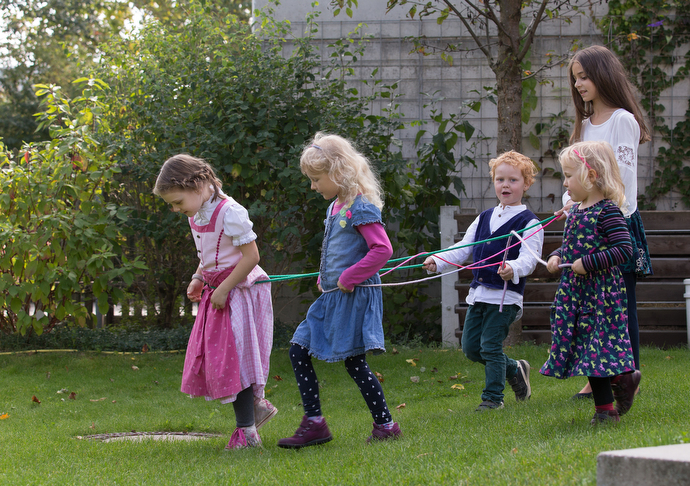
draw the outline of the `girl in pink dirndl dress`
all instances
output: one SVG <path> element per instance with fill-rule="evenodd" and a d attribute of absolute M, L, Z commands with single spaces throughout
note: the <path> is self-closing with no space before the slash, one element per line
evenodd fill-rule
<path fill-rule="evenodd" d="M 273 334 L 273 318 L 270 283 L 256 283 L 269 278 L 258 264 L 259 257 L 253 225 L 245 208 L 221 191 L 221 184 L 212 169 L 205 161 L 186 155 L 177 155 L 166 161 L 159 174 L 154 192 L 171 205 L 173 211 L 183 213 L 188 217 L 200 262 L 187 290 L 188 298 L 200 304 L 188 344 L 183 373 L 181 391 L 190 395 L 233 404 L 237 426 L 226 449 L 262 446 L 257 430 L 276 414 L 277 410 L 264 396 L 264 388 L 267 382 Z"/>

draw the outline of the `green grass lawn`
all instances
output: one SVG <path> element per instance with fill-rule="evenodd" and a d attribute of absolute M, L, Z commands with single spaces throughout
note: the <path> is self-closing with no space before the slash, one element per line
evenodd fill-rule
<path fill-rule="evenodd" d="M 399 422 L 405 437 L 398 441 L 365 445 L 372 421 L 360 394 L 341 363 L 314 362 L 322 387 L 322 407 L 335 440 L 329 443 L 296 451 L 277 448 L 277 439 L 292 435 L 303 414 L 286 350 L 274 351 L 267 396 L 281 410 L 261 431 L 265 449 L 223 451 L 235 424 L 232 406 L 188 397 L 179 392 L 183 354 L 122 355 L 89 353 L 52 353 L 0 355 L 0 416 L 8 415 L 0 421 L 0 484 L 345 484 L 528 484 L 533 485 L 596 484 L 596 455 L 602 451 L 690 442 L 688 402 L 690 395 L 690 350 L 683 348 L 668 350 L 642 348 L 642 393 L 618 426 L 592 427 L 593 401 L 570 401 L 585 379 L 562 381 L 541 376 L 537 371 L 547 357 L 547 347 L 524 345 L 508 349 L 508 355 L 531 362 L 532 399 L 518 404 L 509 389 L 504 410 L 475 414 L 484 381 L 484 367 L 470 362 L 458 350 L 406 349 L 368 358 L 372 369 L 384 376 L 383 387 L 395 420 Z M 105 442 L 76 438 L 83 435 L 135 431 L 188 431 L 221 433 L 222 437 L 190 442 Z"/>

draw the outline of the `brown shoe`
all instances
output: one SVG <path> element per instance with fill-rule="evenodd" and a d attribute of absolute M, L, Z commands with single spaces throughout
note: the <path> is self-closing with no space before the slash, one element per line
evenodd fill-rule
<path fill-rule="evenodd" d="M 618 375 L 611 379 L 611 386 L 616 404 L 615 408 L 619 415 L 622 415 L 628 412 L 632 406 L 635 396 L 636 389 L 637 389 L 641 379 L 641 372 L 638 370 L 633 371 L 635 372 Z"/>

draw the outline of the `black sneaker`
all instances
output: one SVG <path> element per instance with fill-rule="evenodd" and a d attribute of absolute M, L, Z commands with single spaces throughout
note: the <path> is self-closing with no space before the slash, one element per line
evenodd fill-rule
<path fill-rule="evenodd" d="M 591 425 L 595 426 L 600 424 L 609 423 L 616 423 L 620 422 L 620 418 L 619 413 L 615 410 L 610 411 L 602 412 L 595 412 L 595 414 L 591 421 Z"/>
<path fill-rule="evenodd" d="M 525 360 L 519 360 L 518 362 L 516 375 L 511 379 L 508 382 L 514 392 L 517 401 L 523 401 L 529 399 L 531 395 L 531 388 L 529 379 L 530 369 L 531 369 L 529 363 Z"/>
<path fill-rule="evenodd" d="M 496 403 L 491 401 L 483 401 L 474 411 L 481 412 L 488 410 L 494 410 L 501 409 L 505 406 L 503 402 Z"/>

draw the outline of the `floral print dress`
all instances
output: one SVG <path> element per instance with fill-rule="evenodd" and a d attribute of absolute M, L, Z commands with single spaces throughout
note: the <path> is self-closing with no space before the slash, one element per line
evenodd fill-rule
<path fill-rule="evenodd" d="M 563 268 L 560 282 L 551 311 L 552 343 L 548 359 L 539 372 L 545 375 L 563 379 L 573 376 L 610 377 L 634 370 L 633 356 L 627 326 L 627 302 L 624 282 L 618 265 L 629 258 L 632 249 L 626 223 L 621 212 L 613 202 L 605 200 L 583 209 L 574 206 L 566 224 L 562 246 L 554 254 L 560 256 L 562 263 L 572 263 L 581 257 L 588 274 L 579 276 L 568 267 Z"/>

